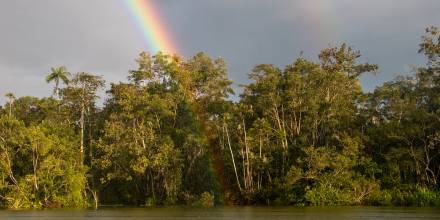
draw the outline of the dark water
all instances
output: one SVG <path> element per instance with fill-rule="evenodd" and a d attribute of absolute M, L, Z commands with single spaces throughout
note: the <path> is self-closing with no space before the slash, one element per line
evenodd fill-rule
<path fill-rule="evenodd" d="M 243 220 L 268 219 L 272 220 L 313 219 L 394 219 L 440 219 L 440 208 L 405 208 L 383 207 L 309 207 L 305 208 L 287 207 L 272 207 L 268 208 L 256 207 L 227 207 L 204 209 L 176 207 L 170 208 L 105 208 L 97 210 L 55 210 L 33 211 L 20 211 L 0 210 L 0 219 L 29 219 L 33 220 L 46 219 L 73 219 L 99 219 L 114 220 L 118 219 L 127 220 L 137 220 L 144 219 L 148 220 L 165 219 L 199 220 L 200 219 L 217 220 L 224 219 Z"/>

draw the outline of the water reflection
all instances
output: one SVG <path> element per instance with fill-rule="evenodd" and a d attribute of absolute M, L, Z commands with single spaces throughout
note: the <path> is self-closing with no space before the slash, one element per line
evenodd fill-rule
<path fill-rule="evenodd" d="M 117 220 L 121 219 L 126 220 L 133 220 L 180 219 L 188 220 L 197 219 L 219 220 L 224 219 L 241 220 L 270 219 L 274 220 L 295 219 L 392 219 L 440 219 L 440 210 L 435 208 L 406 208 L 384 207 L 307 207 L 303 208 L 291 207 L 220 207 L 209 209 L 205 209 L 182 207 L 165 207 L 163 208 L 104 208 L 97 210 L 54 210 L 32 211 L 12 211 L 8 210 L 0 211 L 0 219 L 29 219 L 33 220 L 46 219 L 75 219 L 82 220 L 95 219 Z"/>

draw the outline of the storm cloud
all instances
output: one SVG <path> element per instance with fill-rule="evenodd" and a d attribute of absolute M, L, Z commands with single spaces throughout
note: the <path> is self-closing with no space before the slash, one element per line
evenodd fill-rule
<path fill-rule="evenodd" d="M 154 0 L 158 12 L 183 56 L 188 57 L 199 51 L 203 51 L 214 57 L 222 57 L 228 62 L 230 78 L 235 81 L 235 86 L 247 82 L 247 75 L 254 65 L 260 63 L 272 63 L 281 67 L 292 62 L 303 51 L 305 57 L 315 60 L 318 53 L 323 48 L 345 42 L 361 51 L 365 60 L 379 64 L 380 70 L 376 76 L 366 76 L 362 78 L 362 84 L 365 90 L 371 90 L 385 81 L 390 80 L 398 74 L 408 73 L 411 65 L 422 65 L 424 61 L 423 56 L 417 54 L 418 44 L 425 27 L 432 25 L 440 26 L 440 1 L 435 0 L 274 0 Z M 136 67 L 134 60 L 139 52 L 148 48 L 122 0 L 13 0 L 0 2 L 0 104 L 4 102 L 3 93 L 12 92 L 17 95 L 48 96 L 53 88 L 45 83 L 44 78 L 52 66 L 65 65 L 71 72 L 86 71 L 102 75 L 110 82 L 125 80 L 128 70 Z"/>

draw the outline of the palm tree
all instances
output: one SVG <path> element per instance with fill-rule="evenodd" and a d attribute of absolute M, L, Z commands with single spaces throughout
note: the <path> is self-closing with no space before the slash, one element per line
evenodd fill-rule
<path fill-rule="evenodd" d="M 12 111 L 14 102 L 16 98 L 14 94 L 12 93 L 6 93 L 8 94 L 4 94 L 6 95 L 4 96 L 8 98 L 9 110 L 9 115 L 11 118 L 12 114 Z"/>
<path fill-rule="evenodd" d="M 46 82 L 49 83 L 53 81 L 55 82 L 55 86 L 54 88 L 53 95 L 57 94 L 60 98 L 60 90 L 59 86 L 60 82 L 61 82 L 67 85 L 69 82 L 69 78 L 70 74 L 67 70 L 65 66 L 60 66 L 62 67 L 52 67 L 51 69 L 51 73 L 48 74 L 46 78 Z"/>

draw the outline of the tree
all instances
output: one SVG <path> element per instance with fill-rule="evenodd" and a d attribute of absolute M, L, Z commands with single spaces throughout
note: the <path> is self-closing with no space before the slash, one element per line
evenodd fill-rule
<path fill-rule="evenodd" d="M 145 54 L 141 54 L 139 60 L 139 70 L 130 72 L 130 83 L 112 84 L 109 94 L 110 98 L 107 102 L 104 110 L 107 114 L 102 129 L 102 134 L 96 144 L 97 154 L 93 164 L 98 170 L 96 174 L 101 179 L 103 201 L 114 201 L 115 195 L 128 204 L 152 204 L 175 203 L 181 189 L 182 177 L 182 159 L 183 143 L 177 140 L 179 135 L 176 125 L 181 121 L 187 120 L 178 116 L 179 97 L 173 79 L 169 74 L 169 60 L 159 53 L 149 66 L 144 65 L 143 59 L 151 59 Z M 154 72 L 145 75 L 141 73 L 150 69 Z"/>
<path fill-rule="evenodd" d="M 423 53 L 428 59 L 428 65 L 429 67 L 438 68 L 440 65 L 440 31 L 438 27 L 432 26 L 427 28 L 426 27 L 425 33 L 426 31 L 426 35 L 422 37 L 422 42 L 418 45 L 420 46 L 419 53 Z"/>
<path fill-rule="evenodd" d="M 428 27 L 422 39 L 419 52 L 426 56 L 426 65 L 414 68 L 412 73 L 385 83 L 371 92 L 362 92 L 360 78 L 363 74 L 376 72 L 378 65 L 360 62 L 361 53 L 345 44 L 321 50 L 317 62 L 300 57 L 283 68 L 270 64 L 257 64 L 249 75 L 250 83 L 243 85 L 243 91 L 235 101 L 229 97 L 233 92 L 224 60 L 199 53 L 189 59 L 160 53 L 153 55 L 143 52 L 137 57 L 138 68 L 128 71 L 128 82 L 112 83 L 102 108 L 97 105 L 99 90 L 105 86 L 102 76 L 81 72 L 70 77 L 64 67 L 54 68 L 47 78 L 47 82 L 55 82 L 54 94 L 50 98 L 16 97 L 9 92 L 7 104 L 0 108 L 0 206 L 15 208 L 80 207 L 103 204 L 148 205 L 161 204 L 211 205 L 215 203 L 238 204 L 352 205 L 397 205 L 438 206 L 440 202 L 440 65 L 440 31 L 435 27 Z M 60 83 L 67 84 L 62 89 Z"/>
<path fill-rule="evenodd" d="M 436 27 L 428 27 L 426 31 L 426 35 L 422 37 L 419 53 L 423 53 L 427 59 L 427 66 L 414 69 L 414 73 L 410 76 L 400 77 L 379 87 L 370 95 L 368 104 L 370 121 L 374 123 L 368 125 L 368 146 L 378 164 L 382 164 L 382 188 L 393 188 L 407 184 L 416 184 L 431 188 L 438 186 L 440 174 L 439 163 L 440 150 L 438 140 L 438 126 L 440 126 L 439 110 L 440 74 L 438 64 L 440 46 L 438 41 L 440 34 Z"/>
<path fill-rule="evenodd" d="M 8 207 L 17 209 L 22 208 L 65 207 L 83 207 L 87 204 L 84 196 L 85 182 L 85 168 L 75 160 L 76 151 L 76 142 L 77 140 L 73 131 L 67 127 L 51 123 L 43 123 L 36 125 L 26 127 L 23 122 L 11 117 L 0 116 L 0 203 L 4 203 Z"/>
<path fill-rule="evenodd" d="M 60 87 L 60 82 L 66 85 L 70 82 L 69 81 L 70 74 L 64 66 L 59 66 L 61 67 L 53 67 L 52 66 L 51 71 L 46 77 L 46 82 L 49 83 L 53 81 L 55 82 L 55 86 L 53 91 L 53 95 L 58 95 L 59 98 L 60 96 L 60 90 L 59 85 Z"/>
<path fill-rule="evenodd" d="M 63 97 L 63 101 L 69 106 L 77 120 L 79 118 L 80 150 L 79 154 L 81 163 L 84 163 L 85 140 L 86 118 L 90 122 L 90 116 L 92 112 L 95 108 L 95 102 L 98 98 L 97 91 L 103 87 L 105 83 L 101 76 L 98 76 L 83 72 L 81 72 L 74 75 L 71 80 L 68 87 L 64 88 L 62 92 Z M 91 124 L 89 122 L 89 129 Z"/>
<path fill-rule="evenodd" d="M 8 93 L 4 95 L 6 96 L 4 97 L 8 98 L 9 112 L 9 116 L 12 117 L 12 112 L 14 107 L 13 106 L 16 98 L 14 94 L 12 93 Z"/>

